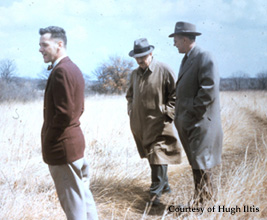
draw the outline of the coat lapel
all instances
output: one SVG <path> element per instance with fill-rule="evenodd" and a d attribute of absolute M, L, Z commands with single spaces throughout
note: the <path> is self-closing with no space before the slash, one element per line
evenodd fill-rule
<path fill-rule="evenodd" d="M 195 46 L 192 51 L 190 55 L 183 66 L 183 68 L 181 65 L 178 76 L 178 81 L 177 79 L 176 85 L 178 84 L 182 77 L 192 65 L 193 65 L 194 61 L 195 58 L 198 53 L 199 50 L 197 46 Z"/>
<path fill-rule="evenodd" d="M 64 58 L 63 58 L 52 70 L 48 78 L 45 91 L 47 91 L 47 89 L 50 83 L 53 73 L 58 65 L 61 63 L 62 63 L 66 62 L 70 60 L 68 56 Z"/>
<path fill-rule="evenodd" d="M 53 69 L 50 74 L 47 81 L 46 85 L 45 92 L 46 93 L 50 83 L 53 71 L 55 70 Z"/>

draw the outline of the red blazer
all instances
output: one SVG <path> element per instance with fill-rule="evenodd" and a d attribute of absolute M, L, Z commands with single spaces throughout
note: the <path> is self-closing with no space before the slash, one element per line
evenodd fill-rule
<path fill-rule="evenodd" d="M 83 112 L 84 108 L 84 80 L 81 72 L 77 66 L 67 57 L 63 59 L 55 66 L 50 75 L 46 86 L 44 100 L 44 121 L 41 133 L 42 153 L 44 162 L 50 165 L 59 165 L 69 163 L 81 158 L 84 156 L 85 142 L 83 134 L 80 127 L 79 119 Z"/>

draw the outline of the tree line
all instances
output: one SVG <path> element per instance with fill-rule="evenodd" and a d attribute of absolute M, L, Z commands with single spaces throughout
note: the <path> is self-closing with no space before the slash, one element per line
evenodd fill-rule
<path fill-rule="evenodd" d="M 117 56 L 112 56 L 107 60 L 100 64 L 92 73 L 94 79 L 88 75 L 84 75 L 85 83 L 85 93 L 87 96 L 93 94 L 124 94 L 127 89 L 130 75 L 134 67 L 134 62 Z M 35 100 L 42 97 L 50 72 L 45 69 L 39 74 L 37 79 L 30 79 L 19 77 L 17 75 L 17 68 L 14 60 L 4 59 L 0 61 L 0 102 L 15 100 L 26 102 L 27 101 Z M 220 87 L 221 91 L 255 90 L 267 90 L 267 70 L 258 73 L 255 78 L 248 77 L 248 74 L 241 72 L 234 73 L 230 78 L 221 78 Z"/>

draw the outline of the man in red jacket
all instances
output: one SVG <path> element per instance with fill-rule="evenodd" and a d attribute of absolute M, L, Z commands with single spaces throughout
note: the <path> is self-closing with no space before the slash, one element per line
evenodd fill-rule
<path fill-rule="evenodd" d="M 68 220 L 98 219 L 95 203 L 89 187 L 89 168 L 88 163 L 84 157 L 85 141 L 80 125 L 79 119 L 83 112 L 84 108 L 84 80 L 81 72 L 77 66 L 67 57 L 66 48 L 67 40 L 65 30 L 59 27 L 51 26 L 39 29 L 40 39 L 40 51 L 43 57 L 45 63 L 51 62 L 51 66 L 52 70 L 47 82 L 44 98 L 44 121 L 41 134 L 42 144 L 42 153 L 44 162 L 48 164 L 51 175 L 54 181 L 57 193 L 62 207 L 66 215 Z"/>

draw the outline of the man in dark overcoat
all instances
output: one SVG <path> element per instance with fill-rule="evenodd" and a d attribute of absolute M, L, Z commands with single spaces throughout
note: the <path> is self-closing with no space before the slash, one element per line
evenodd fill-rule
<path fill-rule="evenodd" d="M 83 112 L 84 108 L 84 80 L 81 72 L 77 66 L 73 63 L 67 55 L 66 50 L 67 40 L 65 30 L 59 27 L 52 26 L 39 29 L 40 39 L 40 51 L 43 57 L 45 63 L 51 62 L 52 66 L 50 66 L 51 72 L 47 82 L 44 98 L 44 121 L 41 133 L 43 161 L 48 164 L 51 175 L 54 181 L 59 200 L 68 220 L 75 220 L 98 219 L 95 203 L 89 187 L 89 166 L 87 161 L 84 157 L 85 141 L 80 125 L 79 119 Z"/>
<path fill-rule="evenodd" d="M 131 130 L 141 158 L 147 158 L 151 168 L 151 178 L 150 197 L 153 205 L 158 205 L 160 202 L 160 197 L 162 193 L 171 191 L 170 190 L 167 173 L 168 164 L 179 164 L 181 160 L 181 150 L 178 144 L 176 131 L 173 124 L 175 99 L 175 78 L 172 70 L 167 65 L 157 61 L 153 58 L 152 53 L 154 46 L 150 45 L 145 37 L 134 41 L 134 49 L 130 51 L 129 56 L 134 57 L 139 66 L 139 67 L 132 72 L 128 90 L 126 97 L 128 101 L 128 112 L 130 119 Z"/>
<path fill-rule="evenodd" d="M 174 37 L 174 46 L 178 48 L 179 53 L 184 53 L 185 55 L 181 64 L 176 85 L 175 124 L 181 141 L 192 169 L 195 186 L 195 192 L 192 202 L 196 205 L 205 203 L 205 201 L 212 199 L 213 195 L 212 184 L 212 168 L 221 163 L 222 145 L 223 135 L 221 123 L 219 92 L 219 75 L 216 64 L 211 54 L 203 50 L 196 45 L 195 40 L 196 36 L 202 35 L 196 29 L 195 25 L 187 22 L 177 22 L 175 26 L 175 32 L 168 37 Z"/>

